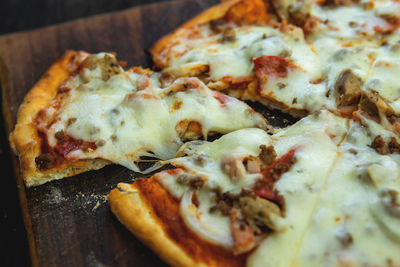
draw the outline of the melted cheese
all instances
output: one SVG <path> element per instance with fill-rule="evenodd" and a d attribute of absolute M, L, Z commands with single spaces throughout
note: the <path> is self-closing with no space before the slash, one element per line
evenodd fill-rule
<path fill-rule="evenodd" d="M 289 28 L 285 34 L 271 27 L 251 26 L 234 27 L 233 31 L 235 37 L 234 41 L 222 42 L 223 34 L 211 32 L 208 25 L 202 25 L 196 30 L 201 32 L 201 36 L 194 38 L 188 37 L 172 47 L 168 59 L 168 68 L 162 70 L 178 76 L 198 75 L 200 73 L 193 73 L 193 69 L 209 65 L 209 77 L 213 82 L 228 77 L 236 78 L 254 76 L 254 67 L 252 59 L 263 56 L 274 56 L 285 57 L 301 68 L 301 70 L 291 74 L 286 78 L 272 82 L 266 87 L 261 88 L 261 95 L 272 97 L 287 106 L 312 111 L 318 110 L 322 105 L 327 105 L 325 95 L 327 90 L 325 84 L 316 84 L 312 82 L 321 78 L 321 65 L 316 55 L 305 41 L 300 29 L 293 27 Z M 277 85 L 278 81 L 286 86 L 283 89 Z"/>
<path fill-rule="evenodd" d="M 397 102 L 400 98 L 400 85 L 398 82 L 398 75 L 400 72 L 400 45 L 393 44 L 389 43 L 390 44 L 380 47 L 377 51 L 378 55 L 371 68 L 368 78 L 365 82 L 364 89 L 371 89 L 376 91 L 390 103 Z M 391 104 L 397 112 L 399 111 L 398 104 Z"/>
<path fill-rule="evenodd" d="M 181 168 L 178 172 L 163 172 L 156 175 L 156 179 L 175 197 L 181 200 L 181 216 L 189 228 L 208 241 L 219 244 L 228 248 L 232 248 L 232 239 L 230 231 L 230 221 L 227 216 L 222 216 L 218 213 L 210 213 L 211 199 L 215 196 L 215 192 L 218 188 L 222 193 L 228 192 L 238 196 L 243 188 L 251 188 L 262 177 L 260 173 L 251 174 L 244 169 L 238 180 L 233 180 L 226 172 L 224 165 L 232 159 L 242 159 L 249 156 L 257 156 L 260 152 L 260 145 L 273 145 L 279 157 L 285 154 L 292 149 L 296 149 L 295 156 L 297 160 L 290 170 L 276 183 L 276 188 L 285 199 L 286 215 L 284 219 L 280 218 L 276 221 L 279 231 L 267 238 L 265 242 L 278 246 L 270 251 L 272 255 L 287 242 L 292 241 L 300 236 L 311 217 L 312 212 L 330 168 L 336 158 L 336 146 L 334 142 L 339 142 L 343 137 L 347 128 L 346 120 L 335 116 L 327 111 L 323 111 L 319 113 L 301 120 L 293 126 L 279 130 L 271 137 L 260 129 L 246 129 L 232 132 L 213 142 L 207 142 L 193 141 L 185 144 L 176 155 L 181 156 L 166 162 Z M 199 208 L 191 202 L 193 192 L 191 188 L 179 179 L 189 180 L 195 177 L 200 177 L 205 181 L 200 190 L 195 191 L 198 195 Z M 304 223 L 297 224 L 296 219 L 301 213 L 304 219 Z M 264 250 L 260 248 L 261 252 L 257 252 L 254 257 L 258 258 L 258 253 L 265 254 Z M 299 203 L 298 198 L 304 199 Z M 278 241 L 272 241 L 276 237 Z"/>
<path fill-rule="evenodd" d="M 317 205 L 321 193 L 324 188 L 327 178 L 337 158 L 337 146 L 333 141 L 337 142 L 343 137 L 331 139 L 329 136 L 332 132 L 336 132 L 337 136 L 341 136 L 345 133 L 347 129 L 345 120 L 324 111 L 320 114 L 308 117 L 300 121 L 294 125 L 280 131 L 273 136 L 275 149 L 279 154 L 294 146 L 299 147 L 296 157 L 297 161 L 291 170 L 283 175 L 279 181 L 275 184 L 275 187 L 285 199 L 286 214 L 284 220 L 285 225 L 287 225 L 286 231 L 282 232 L 274 232 L 263 241 L 258 248 L 248 259 L 248 266 L 263 266 L 267 263 L 272 266 L 290 266 L 295 259 L 296 253 L 301 247 L 304 234 L 310 224 L 314 210 Z"/>
<path fill-rule="evenodd" d="M 369 147 L 376 135 L 386 133 L 385 138 L 394 136 L 374 122 L 365 120 L 366 127 L 336 116 L 326 110 L 304 118 L 292 126 L 278 130 L 270 137 L 259 129 L 247 129 L 230 133 L 213 142 L 189 142 L 177 154 L 186 156 L 167 161 L 183 169 L 177 174 L 172 175 L 163 173 L 156 176 L 162 185 L 177 198 L 181 198 L 181 214 L 186 224 L 201 237 L 211 242 L 232 248 L 232 242 L 228 217 L 209 212 L 215 188 L 219 187 L 224 192 L 234 192 L 239 193 L 241 189 L 251 186 L 259 177 L 252 175 L 244 176 L 242 181 L 238 183 L 232 181 L 222 168 L 226 155 L 237 157 L 259 154 L 259 144 L 273 145 L 278 155 L 282 155 L 292 148 L 296 148 L 296 163 L 276 182 L 275 187 L 285 200 L 285 217 L 278 222 L 282 226 L 280 230 L 271 233 L 248 258 L 247 266 L 263 266 L 267 263 L 272 266 L 335 266 L 344 264 L 357 265 L 361 264 L 382 266 L 389 262 L 399 262 L 398 253 L 400 246 L 400 199 L 397 194 L 398 207 L 394 206 L 387 192 L 400 192 L 400 155 L 379 155 Z M 183 173 L 202 176 L 207 182 L 197 193 L 198 207 L 191 202 L 193 191 L 187 186 L 177 183 L 177 177 Z"/>
<path fill-rule="evenodd" d="M 191 170 L 197 175 L 204 177 L 206 181 L 204 187 L 210 190 L 220 188 L 223 193 L 228 192 L 240 193 L 241 189 L 253 185 L 255 181 L 262 177 L 260 174 L 253 174 L 245 173 L 238 182 L 234 182 L 224 171 L 222 167 L 225 159 L 228 157 L 241 158 L 248 156 L 257 156 L 260 152 L 260 145 L 270 146 L 272 141 L 270 136 L 263 130 L 253 128 L 236 131 L 228 134 L 213 142 L 203 142 L 195 141 L 187 143 L 180 149 L 179 154 L 185 154 L 188 156 L 175 158 L 166 162 L 187 170 Z M 164 186 L 170 189 L 173 194 L 180 197 L 183 192 L 178 193 L 174 189 L 175 180 L 170 180 L 166 183 L 162 182 Z"/>
<path fill-rule="evenodd" d="M 272 135 L 273 140 L 279 141 L 281 139 L 290 137 L 294 139 L 305 134 L 318 130 L 323 130 L 331 139 L 333 143 L 337 145 L 341 143 L 346 135 L 348 128 L 348 120 L 335 115 L 327 110 L 321 110 L 304 118 L 300 120 L 295 124 L 289 127 L 281 129 L 277 129 L 273 136 Z"/>
<path fill-rule="evenodd" d="M 225 158 L 230 157 L 241 158 L 247 156 L 257 156 L 260 152 L 260 145 L 271 145 L 271 138 L 264 130 L 254 129 L 245 129 L 229 133 L 214 142 L 206 142 L 194 141 L 187 143 L 180 149 L 179 154 L 184 154 L 188 156 L 172 159 L 167 162 L 183 169 L 177 173 L 171 174 L 167 172 L 160 173 L 155 176 L 162 186 L 168 190 L 172 195 L 181 200 L 180 211 L 182 217 L 187 226 L 201 237 L 213 243 L 219 244 L 229 249 L 232 249 L 233 244 L 230 226 L 230 216 L 223 216 L 217 212 L 211 213 L 210 210 L 212 204 L 211 200 L 215 195 L 215 189 L 219 188 L 222 193 L 229 191 L 234 194 L 239 194 L 243 188 L 250 187 L 261 178 L 261 174 L 252 174 L 244 172 L 239 181 L 235 182 L 227 175 L 223 168 Z M 201 189 L 194 192 L 189 186 L 178 182 L 179 178 L 182 174 L 188 175 L 183 179 L 190 179 L 191 175 L 202 177 L 205 182 Z M 196 194 L 196 197 L 199 203 L 199 208 L 192 203 L 192 194 Z"/>
<path fill-rule="evenodd" d="M 55 146 L 57 142 L 57 133 L 61 131 L 65 134 L 77 139 L 95 143 L 98 149 L 76 149 L 64 156 L 70 159 L 82 159 L 103 158 L 122 165 L 136 171 L 140 171 L 135 163 L 142 156 L 151 156 L 162 159 L 168 159 L 172 157 L 183 143 L 179 135 L 184 133 L 185 129 L 178 131 L 179 124 L 192 121 L 200 124 L 200 135 L 206 137 L 209 132 L 227 133 L 238 129 L 257 126 L 262 127 L 266 126 L 265 122 L 261 115 L 254 112 L 244 103 L 233 98 L 209 90 L 202 82 L 195 78 L 184 78 L 177 80 L 168 88 L 159 88 L 157 82 L 157 77 L 150 78 L 143 74 L 122 71 L 105 81 L 99 77 L 101 69 L 98 67 L 92 70 L 85 69 L 83 74 L 75 76 L 68 82 L 68 86 L 72 88 L 67 98 L 63 99 L 62 106 L 57 112 L 55 122 L 46 131 L 50 145 Z M 138 84 L 145 84 L 139 90 Z M 100 59 L 104 54 L 97 55 Z"/>
<path fill-rule="evenodd" d="M 340 156 L 329 178 L 313 216 L 312 222 L 306 233 L 299 253 L 294 264 L 301 266 L 319 266 L 323 265 L 334 266 L 339 264 L 344 265 L 384 266 L 390 262 L 395 264 L 399 262 L 400 238 L 400 217 L 392 216 L 382 202 L 381 193 L 390 188 L 398 192 L 400 188 L 400 162 L 398 156 L 381 156 L 368 146 L 372 140 L 359 125 L 353 124 L 349 132 L 349 136 L 340 147 Z"/>
<path fill-rule="evenodd" d="M 377 1 L 371 1 L 363 0 L 358 4 L 343 5 L 334 7 L 330 6 L 321 6 L 317 4 L 313 4 L 309 15 L 316 17 L 320 22 L 317 27 L 313 29 L 313 34 L 320 38 L 321 35 L 342 40 L 352 40 L 356 39 L 361 40 L 367 40 L 376 36 L 376 29 L 380 28 L 384 29 L 389 27 L 388 23 L 383 17 L 398 16 L 400 10 L 400 6 L 397 2 L 389 0 Z"/>

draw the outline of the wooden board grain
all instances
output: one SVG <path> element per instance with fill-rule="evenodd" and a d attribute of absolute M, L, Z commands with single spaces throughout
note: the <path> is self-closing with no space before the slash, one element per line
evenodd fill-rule
<path fill-rule="evenodd" d="M 118 166 L 109 166 L 101 170 L 90 172 L 66 179 L 49 183 L 35 188 L 25 189 L 18 171 L 17 161 L 14 157 L 14 166 L 20 194 L 21 205 L 29 241 L 31 257 L 33 265 L 46 266 L 163 266 L 162 262 L 127 231 L 112 215 L 107 204 L 107 194 L 119 182 L 132 181 L 136 174 Z M 151 59 L 145 52 L 156 40 L 207 7 L 218 2 L 218 0 L 188 0 L 169 2 L 136 8 L 120 12 L 93 17 L 32 31 L 2 36 L 0 38 L 0 74 L 3 97 L 3 113 L 7 131 L 11 131 L 15 123 L 18 107 L 26 93 L 56 58 L 68 49 L 83 50 L 93 53 L 103 51 L 116 51 L 121 60 L 126 60 L 129 66 L 151 66 Z"/>

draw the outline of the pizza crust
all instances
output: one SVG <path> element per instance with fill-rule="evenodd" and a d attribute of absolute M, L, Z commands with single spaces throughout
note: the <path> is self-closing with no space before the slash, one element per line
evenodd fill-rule
<path fill-rule="evenodd" d="M 164 36 L 149 50 L 152 56 L 155 66 L 162 68 L 167 67 L 168 62 L 166 62 L 161 53 L 165 48 L 178 39 L 183 29 L 187 29 L 195 25 L 200 24 L 208 23 L 212 20 L 217 19 L 223 17 L 230 7 L 243 0 L 226 0 L 217 5 L 211 7 L 207 9 L 201 13 L 179 27 L 171 33 Z"/>
<path fill-rule="evenodd" d="M 134 184 L 119 183 L 117 188 L 111 191 L 108 199 L 111 210 L 122 224 L 148 247 L 152 249 L 159 257 L 172 266 L 206 266 L 196 262 L 181 248 L 177 245 L 167 236 L 157 218 L 154 214 L 152 209 L 146 202 L 144 198 Z"/>
<path fill-rule="evenodd" d="M 25 97 L 19 109 L 17 117 L 17 122 L 14 131 L 10 134 L 9 139 L 11 147 L 18 156 L 20 161 L 20 167 L 24 181 L 27 187 L 39 185 L 49 181 L 75 175 L 90 170 L 101 168 L 110 163 L 105 160 L 93 160 L 70 162 L 65 162 L 62 166 L 44 171 L 39 170 L 36 166 L 35 161 L 36 157 L 40 155 L 41 151 L 41 141 L 35 124 L 35 120 L 39 111 L 48 104 L 56 95 L 59 87 L 62 82 L 72 74 L 74 67 L 85 59 L 88 55 L 86 52 L 68 50 L 55 62 L 51 66 Z"/>

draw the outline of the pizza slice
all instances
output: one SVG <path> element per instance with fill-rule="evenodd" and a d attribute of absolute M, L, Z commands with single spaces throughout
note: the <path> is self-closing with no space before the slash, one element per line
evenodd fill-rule
<path fill-rule="evenodd" d="M 207 11 L 160 40 L 151 50 L 155 65 L 161 69 L 165 77 L 197 76 L 203 80 L 210 88 L 222 91 L 236 97 L 260 102 L 269 107 L 281 109 L 296 117 L 300 117 L 317 110 L 324 106 L 329 106 L 329 100 L 326 96 L 327 89 L 324 83 L 321 70 L 323 66 L 311 46 L 306 43 L 302 29 L 286 23 L 279 23 L 272 7 L 265 2 L 253 0 L 243 0 L 241 1 L 228 1 Z M 230 8 L 226 8 L 227 3 L 231 3 Z M 210 12 L 214 15 L 209 17 Z"/>
<path fill-rule="evenodd" d="M 174 266 L 242 266 L 246 264 L 263 266 L 267 263 L 275 266 L 277 263 L 290 262 L 298 249 L 326 180 L 337 157 L 337 142 L 342 139 L 347 129 L 347 121 L 328 112 L 322 111 L 301 121 L 285 130 L 281 130 L 271 136 L 258 129 L 245 129 L 229 133 L 213 142 L 195 141 L 187 143 L 178 151 L 177 158 L 167 161 L 177 168 L 160 172 L 149 178 L 138 179 L 132 184 L 121 183 L 109 194 L 109 202 L 112 211 L 127 228 L 166 262 Z"/>
<path fill-rule="evenodd" d="M 37 185 L 51 180 L 73 175 L 87 170 L 100 168 L 109 163 L 116 163 L 136 171 L 141 171 L 136 163 L 145 156 L 166 160 L 173 157 L 183 142 L 218 133 L 224 134 L 241 128 L 256 127 L 266 129 L 267 124 L 264 118 L 241 101 L 209 89 L 197 78 L 180 78 L 167 87 L 161 87 L 158 73 L 136 67 L 125 71 L 112 54 L 102 53 L 92 55 L 82 52 L 69 51 L 61 59 L 57 61 L 27 95 L 19 111 L 17 123 L 14 131 L 10 136 L 10 142 L 19 156 L 23 175 L 27 186 Z"/>
<path fill-rule="evenodd" d="M 397 11 L 400 7 L 396 1 L 283 1 L 278 0 L 265 2 L 253 0 L 226 1 L 210 9 L 182 26 L 156 43 L 151 51 L 156 66 L 162 69 L 164 77 L 196 76 L 203 80 L 211 89 L 222 91 L 236 97 L 260 102 L 268 107 L 279 109 L 296 117 L 301 117 L 323 108 L 329 109 L 347 116 L 351 116 L 353 104 L 359 100 L 361 91 L 373 90 L 378 92 L 397 108 L 398 92 L 396 82 L 398 66 L 398 28 L 400 19 Z M 231 14 L 235 14 L 234 20 Z"/>

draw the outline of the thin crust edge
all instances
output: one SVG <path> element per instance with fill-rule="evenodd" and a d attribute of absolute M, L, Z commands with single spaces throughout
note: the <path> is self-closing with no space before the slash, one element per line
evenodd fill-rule
<path fill-rule="evenodd" d="M 112 190 L 109 195 L 108 201 L 112 211 L 121 223 L 143 243 L 154 251 L 159 257 L 172 266 L 206 266 L 196 262 L 189 256 L 166 235 L 162 227 L 153 213 L 152 209 L 145 201 L 139 190 L 133 185 L 123 183 L 119 183 L 117 188 Z"/>
<path fill-rule="evenodd" d="M 242 0 L 226 0 L 205 10 L 198 15 L 191 19 L 187 22 L 180 26 L 171 33 L 164 36 L 158 41 L 153 46 L 150 50 L 149 50 L 152 56 L 155 65 L 160 68 L 166 67 L 166 65 L 162 58 L 160 54 L 164 49 L 167 46 L 176 39 L 179 35 L 181 30 L 189 28 L 197 24 L 207 23 L 209 21 L 223 17 L 229 8 L 233 5 Z"/>

